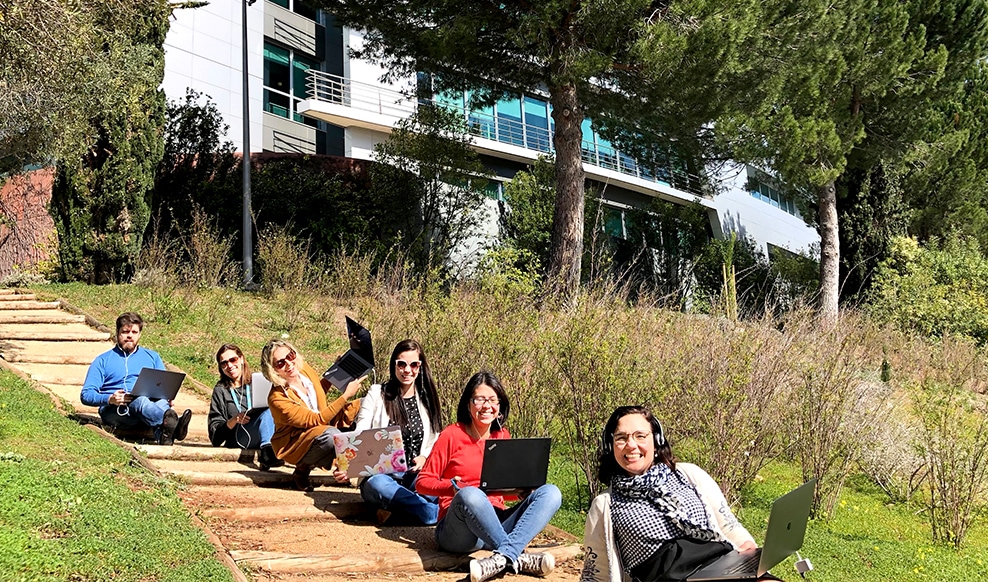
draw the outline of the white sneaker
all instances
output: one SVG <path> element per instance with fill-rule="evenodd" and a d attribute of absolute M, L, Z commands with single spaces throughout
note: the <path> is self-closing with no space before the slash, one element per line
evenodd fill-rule
<path fill-rule="evenodd" d="M 470 578 L 470 582 L 485 582 L 505 570 L 508 563 L 506 557 L 498 553 L 494 553 L 490 556 L 482 559 L 472 559 L 469 564 Z"/>
<path fill-rule="evenodd" d="M 555 566 L 554 556 L 549 553 L 522 553 L 518 558 L 516 570 L 518 573 L 542 577 L 546 576 L 554 570 Z"/>

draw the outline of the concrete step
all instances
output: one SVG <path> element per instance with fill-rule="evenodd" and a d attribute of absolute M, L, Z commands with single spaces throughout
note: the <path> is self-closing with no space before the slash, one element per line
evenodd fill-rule
<path fill-rule="evenodd" d="M 225 448 L 215 447 L 201 443 L 183 443 L 169 447 L 154 445 L 140 445 L 136 447 L 146 454 L 149 459 L 156 460 L 199 461 L 229 461 L 249 464 L 254 462 L 258 451 L 254 449 Z"/>
<path fill-rule="evenodd" d="M 314 574 L 343 573 L 402 573 L 411 574 L 440 571 L 465 570 L 473 557 L 485 557 L 489 552 L 481 551 L 471 555 L 450 554 L 437 549 L 416 548 L 420 540 L 402 538 L 400 542 L 407 546 L 388 551 L 377 541 L 365 551 L 354 551 L 350 548 L 343 552 L 335 538 L 306 532 L 304 523 L 298 533 L 299 539 L 316 538 L 337 552 L 307 554 L 296 552 L 277 552 L 250 550 L 231 550 L 231 555 L 238 564 L 243 563 L 275 573 L 295 574 L 304 572 Z M 583 552 L 578 545 L 564 545 L 556 547 L 537 549 L 553 555 L 557 565 L 573 559 Z M 420 528 L 431 538 L 433 528 Z M 392 534 L 394 530 L 402 528 L 390 528 L 380 531 Z M 320 533 L 329 523 L 320 523 Z M 342 528 L 354 527 L 350 523 Z"/>
<path fill-rule="evenodd" d="M 0 324 L 0 339 L 7 340 L 38 340 L 63 342 L 74 341 L 105 342 L 111 339 L 111 334 L 94 330 L 83 323 L 69 323 L 65 324 Z"/>
<path fill-rule="evenodd" d="M 74 385 L 77 391 L 76 398 L 78 398 L 78 390 L 82 385 L 89 367 L 89 364 L 58 364 L 36 363 L 19 363 L 18 368 L 27 373 L 34 379 L 44 384 L 61 385 Z"/>
<path fill-rule="evenodd" d="M 8 302 L 13 301 L 33 301 L 37 298 L 34 294 L 28 293 L 19 293 L 11 289 L 0 290 L 0 301 Z"/>
<path fill-rule="evenodd" d="M 27 310 L 5 311 L 0 308 L 0 324 L 42 324 L 65 323 L 85 323 L 85 316 L 72 314 L 58 310 Z"/>
<path fill-rule="evenodd" d="M 227 461 L 190 461 L 162 459 L 152 461 L 161 471 L 172 475 L 194 485 L 260 486 L 275 487 L 294 487 L 291 475 L 294 469 L 289 465 L 261 472 L 256 464 Z M 330 472 L 316 468 L 311 474 L 310 479 L 315 487 L 337 486 L 335 479 Z"/>
<path fill-rule="evenodd" d="M 193 413 L 193 418 L 190 425 L 190 430 L 197 428 L 207 432 L 207 419 L 209 408 L 209 403 L 201 399 L 196 394 L 180 392 L 173 402 L 173 406 L 180 415 L 186 409 L 191 409 Z M 78 412 L 96 412 L 97 408 L 83 405 L 80 400 L 80 394 L 85 374 L 75 382 L 43 382 L 53 393 L 71 403 Z M 34 367 L 39 365 L 30 365 Z"/>
<path fill-rule="evenodd" d="M 88 365 L 94 360 L 96 356 L 112 348 L 112 343 L 88 342 L 41 341 L 28 339 L 9 339 L 0 341 L 0 356 L 9 362 L 40 363 L 60 363 Z"/>
<path fill-rule="evenodd" d="M 5 301 L 0 301 L 0 311 L 35 310 L 59 310 L 60 306 L 59 302 L 44 302 L 29 300 L 7 300 Z"/>

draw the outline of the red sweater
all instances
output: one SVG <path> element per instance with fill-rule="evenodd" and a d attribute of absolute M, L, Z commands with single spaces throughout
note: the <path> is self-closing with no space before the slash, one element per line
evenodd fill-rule
<path fill-rule="evenodd" d="M 416 482 L 417 493 L 439 497 L 439 520 L 443 519 L 455 493 L 451 480 L 457 475 L 461 478 L 458 483 L 459 487 L 479 486 L 486 440 L 474 440 L 461 423 L 455 423 L 446 427 L 440 434 Z M 487 495 L 491 503 L 496 508 L 505 508 L 504 497 L 500 495 Z M 490 434 L 492 439 L 509 439 L 510 435 L 506 428 Z"/>

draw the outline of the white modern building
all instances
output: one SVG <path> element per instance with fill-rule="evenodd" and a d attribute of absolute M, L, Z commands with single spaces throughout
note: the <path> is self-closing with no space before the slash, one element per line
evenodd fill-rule
<path fill-rule="evenodd" d="M 349 48 L 361 48 L 361 31 L 336 27 L 331 15 L 311 10 L 297 0 L 258 0 L 247 7 L 247 56 L 251 152 L 288 152 L 372 159 L 374 145 L 386 139 L 397 121 L 414 113 L 417 102 L 409 97 L 419 80 L 412 78 L 394 83 L 381 83 L 384 71 L 373 63 L 349 57 Z M 708 210 L 712 234 L 721 238 L 733 231 L 752 238 L 766 251 L 771 246 L 803 254 L 819 241 L 818 233 L 803 221 L 795 205 L 774 187 L 769 176 L 742 164 L 717 171 L 718 194 L 702 197 L 697 178 L 671 162 L 666 168 L 645 168 L 594 132 L 591 120 L 584 121 L 584 165 L 587 177 L 604 195 L 610 233 L 621 235 L 624 209 L 643 205 L 655 197 L 682 204 L 697 202 Z M 243 152 L 243 40 L 242 0 L 212 0 L 204 8 L 176 10 L 165 44 L 165 78 L 163 87 L 170 100 L 182 99 L 188 87 L 209 96 L 223 114 L 236 149 Z M 492 204 L 502 191 L 503 183 L 552 148 L 552 120 L 547 100 L 535 92 L 504 100 L 489 109 L 469 110 L 462 95 L 442 97 L 443 104 L 462 111 L 478 152 L 499 181 L 491 189 Z"/>

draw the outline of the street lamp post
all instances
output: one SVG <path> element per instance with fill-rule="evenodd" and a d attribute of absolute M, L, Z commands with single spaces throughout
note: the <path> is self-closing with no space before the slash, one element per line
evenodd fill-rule
<path fill-rule="evenodd" d="M 247 8 L 255 2 L 255 0 L 243 0 L 242 5 L 242 69 L 243 91 L 243 155 L 242 159 L 243 175 L 243 223 L 242 227 L 243 239 L 242 251 L 243 255 L 243 283 L 245 288 L 250 289 L 253 285 L 252 242 L 251 185 L 250 138 L 249 93 Z"/>

